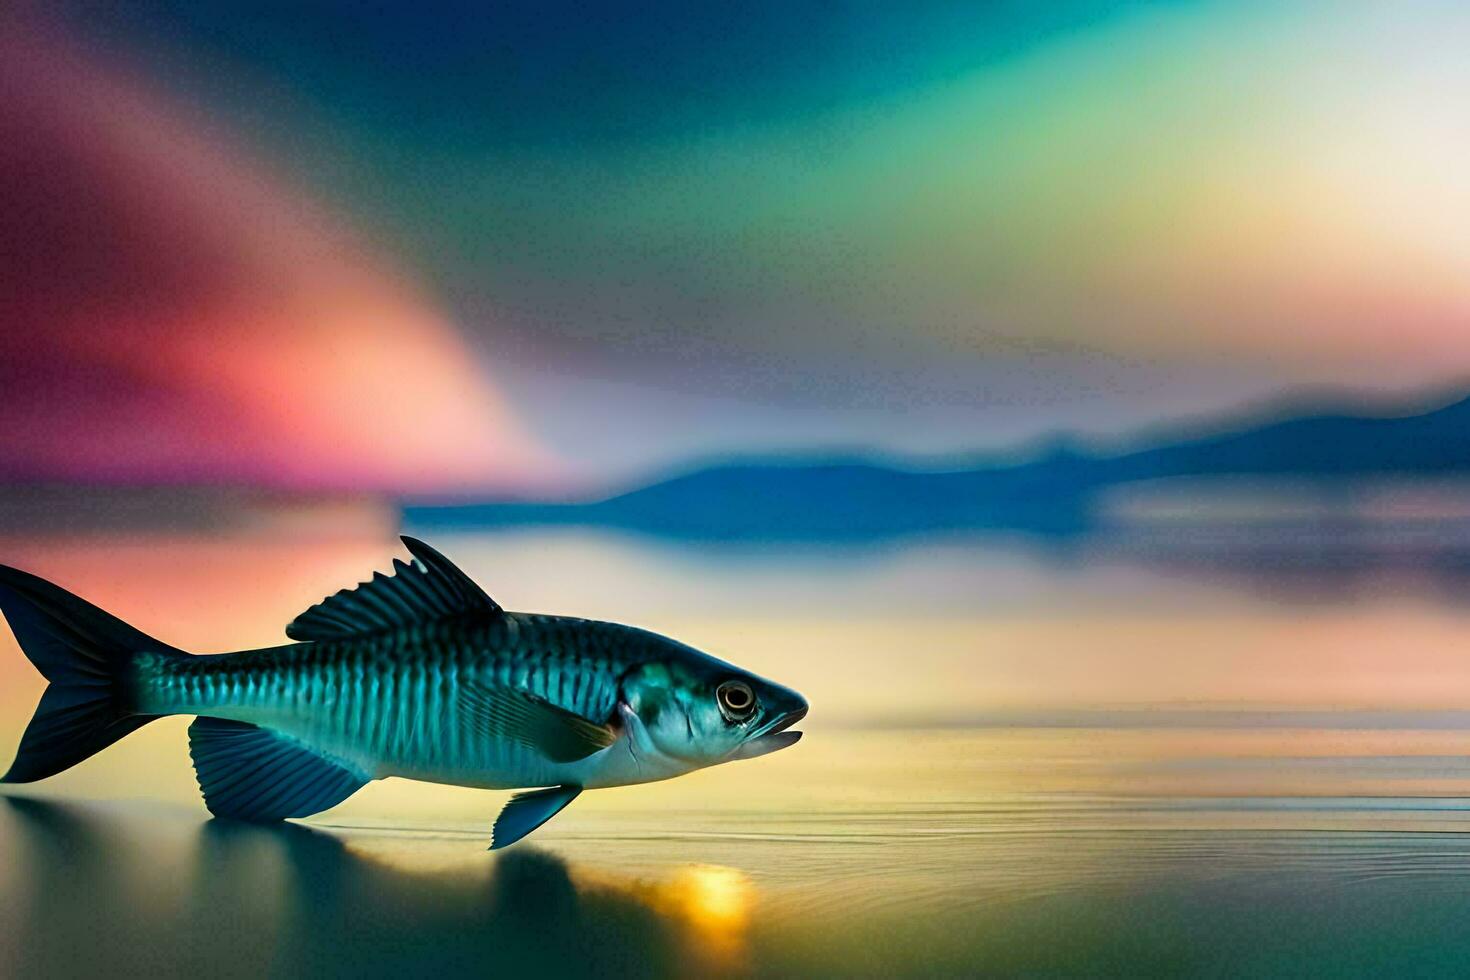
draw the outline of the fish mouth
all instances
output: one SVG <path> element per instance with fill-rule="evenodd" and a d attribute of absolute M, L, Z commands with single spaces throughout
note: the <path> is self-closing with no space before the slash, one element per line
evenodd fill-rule
<path fill-rule="evenodd" d="M 780 717 L 738 746 L 731 755 L 731 759 L 748 759 L 768 754 L 793 745 L 801 739 L 803 733 L 799 731 L 790 731 L 791 726 L 803 719 L 808 714 L 809 706 L 804 705 Z"/>
<path fill-rule="evenodd" d="M 804 718 L 809 713 L 809 706 L 805 705 L 788 713 L 777 720 L 760 733 L 760 737 L 765 737 L 769 735 L 783 732 Z M 792 733 L 799 736 L 800 733 Z"/>

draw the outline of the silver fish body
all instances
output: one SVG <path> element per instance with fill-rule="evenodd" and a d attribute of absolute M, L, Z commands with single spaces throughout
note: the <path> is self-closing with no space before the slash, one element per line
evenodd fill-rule
<path fill-rule="evenodd" d="M 338 804 L 370 780 L 392 776 L 489 789 L 547 787 L 515 796 L 496 820 L 493 847 L 505 846 L 533 831 L 587 789 L 647 782 L 788 747 L 800 737 L 789 727 L 808 711 L 800 694 L 656 633 L 615 623 L 505 611 L 447 559 L 421 542 L 404 538 L 416 560 L 313 605 L 286 629 L 294 644 L 228 654 L 192 655 L 161 643 L 43 579 L 0 565 L 0 606 L 27 655 L 51 683 L 22 739 L 16 761 L 1 781 L 28 782 L 61 772 L 158 716 L 197 715 L 190 729 L 190 751 L 207 806 L 217 816 L 249 820 L 275 820 L 309 815 Z"/>

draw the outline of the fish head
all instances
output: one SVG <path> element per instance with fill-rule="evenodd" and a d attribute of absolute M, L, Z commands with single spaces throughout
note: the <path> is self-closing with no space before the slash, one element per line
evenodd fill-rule
<path fill-rule="evenodd" d="M 764 755 L 796 743 L 802 734 L 788 729 L 807 714 L 808 703 L 798 692 L 703 654 L 642 665 L 624 678 L 621 696 L 624 704 L 634 713 L 659 752 L 698 767 Z"/>

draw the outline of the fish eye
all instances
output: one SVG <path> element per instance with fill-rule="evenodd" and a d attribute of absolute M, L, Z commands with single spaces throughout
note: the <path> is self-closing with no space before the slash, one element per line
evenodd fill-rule
<path fill-rule="evenodd" d="M 723 683 L 716 689 L 716 699 L 722 713 L 729 721 L 742 721 L 747 719 L 754 713 L 756 706 L 755 694 L 748 684 L 741 681 L 731 680 Z"/>

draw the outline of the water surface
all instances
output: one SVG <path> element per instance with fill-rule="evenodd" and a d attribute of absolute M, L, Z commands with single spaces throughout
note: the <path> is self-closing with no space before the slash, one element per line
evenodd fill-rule
<path fill-rule="evenodd" d="M 1167 561 L 1105 541 L 1065 551 L 1006 539 L 931 540 L 860 549 L 715 550 L 565 529 L 436 539 L 506 606 L 612 618 L 660 629 L 799 688 L 814 703 L 805 741 L 789 751 L 659 784 L 590 793 L 523 845 L 492 856 L 483 849 L 503 794 L 386 780 L 306 822 L 266 830 L 211 822 L 196 798 L 181 719 L 162 720 L 53 781 L 12 789 L 0 813 L 0 974 L 469 975 L 532 969 L 552 975 L 1356 974 L 1457 972 L 1470 950 L 1463 926 L 1470 905 L 1470 623 L 1441 560 L 1340 558 L 1329 575 L 1315 562 Z M 148 533 L 12 536 L 3 543 L 8 561 L 54 578 L 171 643 L 202 651 L 278 642 L 283 624 L 320 596 L 386 565 L 393 549 L 389 528 L 313 535 L 264 527 L 234 536 Z M 0 641 L 0 752 L 12 751 L 42 685 L 7 637 Z"/>

